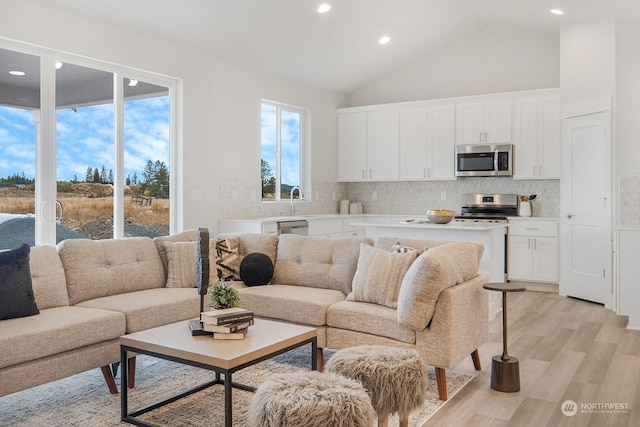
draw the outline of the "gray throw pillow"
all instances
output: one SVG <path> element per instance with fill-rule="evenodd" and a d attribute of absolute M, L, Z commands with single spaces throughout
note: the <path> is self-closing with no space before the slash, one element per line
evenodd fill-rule
<path fill-rule="evenodd" d="M 29 260 L 30 247 L 26 242 L 19 247 L 8 251 L 0 252 L 0 320 L 24 317 L 39 314 L 33 291 Z"/>

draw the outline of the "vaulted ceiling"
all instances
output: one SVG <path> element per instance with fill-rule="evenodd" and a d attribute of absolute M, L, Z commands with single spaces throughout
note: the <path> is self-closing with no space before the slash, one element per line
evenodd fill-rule
<path fill-rule="evenodd" d="M 640 1 L 636 0 L 189 0 L 36 0 L 41 2 L 101 21 L 195 49 L 261 70 L 315 85 L 337 93 L 348 94 L 455 41 L 491 26 L 557 33 L 562 23 L 580 20 L 614 18 L 640 22 Z M 328 13 L 320 14 L 315 10 L 322 1 L 333 6 Z M 562 8 L 566 15 L 558 16 L 548 13 L 551 8 Z M 378 45 L 378 38 L 383 35 L 392 37 L 387 45 Z"/>

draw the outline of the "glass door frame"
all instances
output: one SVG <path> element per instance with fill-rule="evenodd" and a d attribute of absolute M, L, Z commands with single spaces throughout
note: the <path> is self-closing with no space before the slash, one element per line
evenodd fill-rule
<path fill-rule="evenodd" d="M 184 222 L 183 209 L 183 165 L 182 79 L 175 78 L 94 59 L 83 57 L 7 39 L 0 37 L 0 48 L 11 50 L 40 57 L 40 110 L 35 110 L 34 117 L 36 140 L 35 245 L 56 245 L 56 206 L 57 190 L 56 137 L 56 60 L 105 71 L 113 74 L 114 88 L 115 129 L 114 134 L 114 238 L 122 238 L 124 233 L 124 77 L 143 81 L 168 88 L 170 107 L 170 129 L 169 133 L 170 155 L 170 194 L 169 223 L 170 234 L 182 231 Z"/>

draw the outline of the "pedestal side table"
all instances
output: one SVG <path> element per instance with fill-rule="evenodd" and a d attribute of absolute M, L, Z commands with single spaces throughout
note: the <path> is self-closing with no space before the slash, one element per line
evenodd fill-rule
<path fill-rule="evenodd" d="M 525 285 L 510 283 L 489 283 L 482 286 L 486 289 L 502 292 L 502 306 L 503 336 L 503 351 L 502 355 L 493 356 L 492 360 L 491 383 L 491 388 L 498 391 L 505 392 L 518 392 L 520 389 L 519 360 L 515 357 L 508 355 L 507 346 L 507 292 L 521 292 L 526 290 Z"/>

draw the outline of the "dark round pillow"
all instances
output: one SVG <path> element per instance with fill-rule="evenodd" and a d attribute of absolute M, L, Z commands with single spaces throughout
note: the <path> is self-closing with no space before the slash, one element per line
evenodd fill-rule
<path fill-rule="evenodd" d="M 272 261 L 266 254 L 256 252 L 248 254 L 244 257 L 240 265 L 240 279 L 248 286 L 255 286 L 268 284 L 273 276 L 274 268 Z"/>

